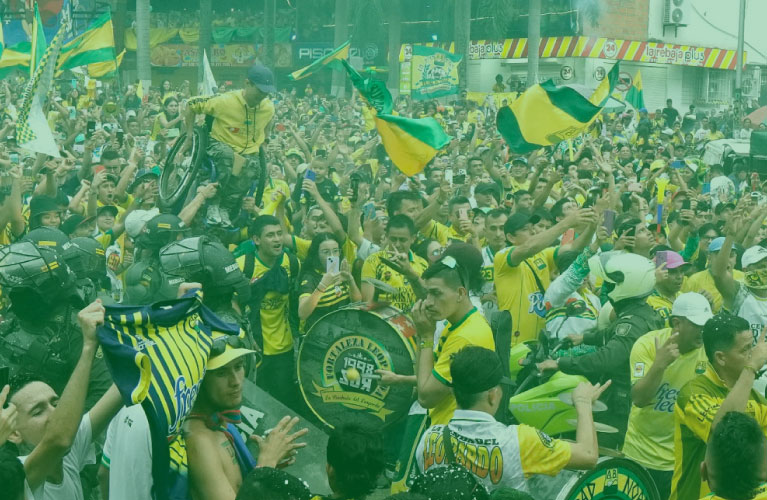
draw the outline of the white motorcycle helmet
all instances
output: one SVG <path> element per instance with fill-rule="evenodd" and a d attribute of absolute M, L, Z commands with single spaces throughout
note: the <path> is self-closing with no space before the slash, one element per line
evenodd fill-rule
<path fill-rule="evenodd" d="M 655 286 L 655 264 L 650 260 L 637 254 L 622 252 L 606 252 L 589 258 L 590 271 L 605 282 L 616 284 L 614 289 L 607 294 L 613 304 L 625 299 L 645 297 L 651 293 Z"/>

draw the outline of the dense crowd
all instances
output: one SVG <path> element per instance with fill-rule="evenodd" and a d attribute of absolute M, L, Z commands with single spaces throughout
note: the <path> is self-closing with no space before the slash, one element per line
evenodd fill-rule
<path fill-rule="evenodd" d="M 393 165 L 376 131 L 373 114 L 358 94 L 338 99 L 304 84 L 277 89 L 270 69 L 256 64 L 234 88 L 218 88 L 215 96 L 196 96 L 189 84 L 166 81 L 143 93 L 134 85 L 68 80 L 54 90 L 44 108 L 62 158 L 31 154 L 16 144 L 15 132 L 25 80 L 19 76 L 2 82 L 0 161 L 0 376 L 8 379 L 0 395 L 0 481 L 5 499 L 150 499 L 153 491 L 153 448 L 146 404 L 126 406 L 126 386 L 149 391 L 141 358 L 142 324 L 164 324 L 196 297 L 220 319 L 241 331 L 230 335 L 212 323 L 203 379 L 182 429 L 191 499 L 310 499 L 313 492 L 290 472 L 310 438 L 295 413 L 322 427 L 297 387 L 296 356 L 301 342 L 326 315 L 362 301 L 389 303 L 412 321 L 415 362 L 410 375 L 382 369 L 364 376 L 383 387 L 405 387 L 413 393 L 405 431 L 348 424 L 327 430 L 327 479 L 332 498 L 360 500 L 390 484 L 394 499 L 543 498 L 531 478 L 593 468 L 606 448 L 646 468 L 663 500 L 767 498 L 767 410 L 762 373 L 767 359 L 767 195 L 747 156 L 703 161 L 707 143 L 727 137 L 746 138 L 766 125 L 737 120 L 733 110 L 678 112 L 670 99 L 664 109 L 602 113 L 581 137 L 526 154 L 510 152 L 496 130 L 494 100 L 470 101 L 466 92 L 438 102 L 396 98 L 395 111 L 411 118 L 433 117 L 453 139 L 418 175 L 407 177 Z M 509 417 L 509 397 L 525 378 L 543 387 L 553 375 L 579 376 L 570 395 L 575 421 L 554 439 L 532 423 Z M 234 428 L 248 379 L 288 407 L 290 413 L 265 435 L 253 434 L 254 455 Z M 210 137 L 206 153 L 216 170 L 176 200 L 160 199 L 160 187 L 201 156 L 194 129 Z M 189 360 L 169 348 L 163 363 L 180 366 Z M 265 187 L 261 201 L 258 192 L 260 161 L 265 161 Z M 525 348 L 527 370 L 521 376 L 515 355 Z M 124 322 L 111 338 L 104 331 L 119 317 Z M 610 410 L 591 415 L 600 399 Z"/>

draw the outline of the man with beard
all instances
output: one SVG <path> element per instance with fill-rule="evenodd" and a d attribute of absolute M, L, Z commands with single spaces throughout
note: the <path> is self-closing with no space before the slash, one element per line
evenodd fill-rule
<path fill-rule="evenodd" d="M 185 431 L 185 437 L 188 454 L 189 474 L 194 498 L 201 500 L 234 500 L 245 476 L 255 467 L 275 467 L 292 463 L 297 450 L 306 444 L 295 442 L 307 433 L 307 428 L 291 433 L 292 429 L 298 422 L 298 418 L 285 417 L 271 430 L 266 438 L 254 435 L 250 438 L 258 442 L 259 452 L 257 461 L 252 457 L 234 424 L 240 420 L 239 408 L 242 402 L 242 393 L 247 363 L 246 357 L 255 352 L 248 348 L 244 338 L 214 333 L 214 340 L 204 377 Z"/>

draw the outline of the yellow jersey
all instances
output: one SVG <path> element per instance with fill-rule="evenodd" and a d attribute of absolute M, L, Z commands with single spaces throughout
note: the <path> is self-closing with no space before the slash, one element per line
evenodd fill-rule
<path fill-rule="evenodd" d="M 528 191 L 531 183 L 529 179 L 524 180 L 526 181 L 520 182 L 517 181 L 513 178 L 511 178 L 511 189 L 512 193 L 516 193 L 518 191 L 523 190 Z"/>
<path fill-rule="evenodd" d="M 469 234 L 460 235 L 452 226 L 447 226 L 431 219 L 420 232 L 426 238 L 432 239 L 440 243 L 443 247 L 447 247 L 451 243 L 456 241 L 465 242 L 470 238 Z"/>
<path fill-rule="evenodd" d="M 268 291 L 261 302 L 260 311 L 260 318 L 263 341 L 263 355 L 275 355 L 289 352 L 293 346 L 293 338 L 289 320 L 289 293 L 282 294 L 276 291 Z M 254 269 L 252 275 L 246 277 L 251 280 L 258 280 L 271 269 L 263 263 L 256 252 Z M 291 282 L 299 277 L 292 276 L 289 256 L 284 252 L 280 265 L 285 269 Z M 243 255 L 236 259 L 239 269 L 244 272 L 245 268 L 247 255 Z"/>
<path fill-rule="evenodd" d="M 301 261 L 304 261 L 308 255 L 308 252 L 311 245 L 311 240 L 294 236 L 292 238 L 293 245 L 291 249 Z M 347 237 L 341 249 L 341 253 L 351 267 L 356 258 L 357 248 L 356 244 L 352 240 Z"/>
<path fill-rule="evenodd" d="M 544 293 L 550 282 L 550 271 L 555 268 L 555 258 L 558 247 L 550 247 L 529 258 L 515 266 L 510 263 L 510 257 L 515 247 L 508 247 L 496 253 L 494 260 L 494 280 L 499 310 L 507 310 L 511 313 L 513 329 L 512 345 L 529 340 L 535 340 L 545 325 L 545 319 L 546 309 L 544 301 Z"/>
<path fill-rule="evenodd" d="M 646 301 L 664 321 L 667 328 L 671 326 L 670 320 L 673 300 L 663 296 L 656 290 L 652 290 L 654 291 L 647 297 Z M 678 292 L 677 295 L 682 292 Z"/>
<path fill-rule="evenodd" d="M 200 96 L 191 98 L 186 105 L 196 113 L 203 113 L 214 117 L 211 133 L 213 139 L 231 146 L 237 154 L 250 155 L 257 154 L 261 145 L 265 139 L 265 129 L 274 116 L 275 111 L 274 106 L 270 98 L 266 97 L 254 108 L 247 105 L 243 95 L 244 90 L 237 90 L 211 97 Z"/>
<path fill-rule="evenodd" d="M 372 254 L 366 259 L 363 265 L 361 277 L 363 281 L 367 278 L 372 278 L 383 282 L 392 286 L 398 291 L 392 295 L 380 293 L 379 300 L 385 302 L 389 302 L 395 307 L 403 311 L 410 311 L 416 300 L 416 296 L 411 284 L 404 276 L 384 264 L 380 259 L 387 257 L 387 251 L 383 250 Z M 419 276 L 428 268 L 427 262 L 422 258 L 410 251 L 409 256 L 410 264 Z"/>
<path fill-rule="evenodd" d="M 442 332 L 438 342 L 434 348 L 434 365 L 432 373 L 434 377 L 448 387 L 452 386 L 452 378 L 450 372 L 450 365 L 455 354 L 463 348 L 470 345 L 483 347 L 495 351 L 494 339 L 489 324 L 476 308 L 472 308 L 467 315 L 453 325 L 449 324 Z M 457 406 L 452 392 L 447 395 L 433 408 L 428 411 L 432 425 L 448 424 Z"/>
<path fill-rule="evenodd" d="M 709 363 L 705 373 L 698 376 L 686 384 L 678 394 L 674 414 L 674 451 L 675 457 L 670 500 L 697 500 L 710 493 L 707 483 L 703 482 L 700 473 L 700 464 L 705 458 L 706 444 L 710 436 L 713 419 L 730 390 Z M 763 431 L 767 431 L 767 400 L 753 388 L 750 393 L 745 412 L 758 422 Z"/>
<path fill-rule="evenodd" d="M 674 467 L 674 442 L 673 438 L 674 418 L 674 408 L 678 393 L 686 383 L 706 371 L 707 360 L 703 346 L 679 356 L 664 372 L 661 383 L 651 403 L 644 407 L 632 406 L 623 451 L 626 456 L 646 467 L 655 470 L 672 471 Z M 647 333 L 638 339 L 632 348 L 630 358 L 631 378 L 632 385 L 647 375 L 655 360 L 656 352 L 656 341 L 662 346 L 672 335 L 672 327 Z"/>
<path fill-rule="evenodd" d="M 686 279 L 682 287 L 682 292 L 695 292 L 706 291 L 713 298 L 712 312 L 717 315 L 723 304 L 723 298 L 717 289 L 709 269 L 706 269 L 692 275 Z M 744 274 L 742 271 L 732 270 L 733 278 L 740 283 L 744 282 Z"/>

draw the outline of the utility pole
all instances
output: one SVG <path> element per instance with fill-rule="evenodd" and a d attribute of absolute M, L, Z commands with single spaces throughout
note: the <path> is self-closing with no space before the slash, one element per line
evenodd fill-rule
<path fill-rule="evenodd" d="M 737 53 L 736 64 L 736 75 L 735 94 L 736 103 L 738 103 L 738 109 L 742 108 L 742 77 L 744 61 L 744 36 L 745 24 L 746 0 L 740 0 L 739 24 L 738 31 Z"/>
<path fill-rule="evenodd" d="M 272 67 L 274 63 L 275 24 L 275 13 L 276 9 L 275 0 L 265 0 L 265 7 L 264 32 L 264 64 L 267 66 Z"/>
<path fill-rule="evenodd" d="M 349 6 L 349 0 L 335 0 L 335 19 L 334 42 L 334 48 L 339 46 L 349 39 L 348 28 Z M 347 78 L 345 72 L 337 71 L 333 71 L 332 76 L 331 94 L 338 97 L 344 97 L 346 82 Z"/>
<path fill-rule="evenodd" d="M 539 53 L 540 39 L 541 7 L 541 0 L 529 0 L 528 38 L 527 48 L 528 52 L 527 88 L 537 84 L 539 79 Z"/>
<path fill-rule="evenodd" d="M 400 0 L 388 0 L 388 17 L 389 26 L 388 33 L 388 87 L 393 96 L 399 95 L 400 81 L 400 63 L 399 59 L 401 43 L 401 19 Z"/>
<path fill-rule="evenodd" d="M 471 0 L 455 0 L 454 9 L 454 32 L 455 54 L 459 54 L 463 56 L 458 68 L 459 78 L 459 87 L 461 90 L 466 89 L 467 85 L 468 65 L 468 56 L 470 41 L 471 13 Z"/>

